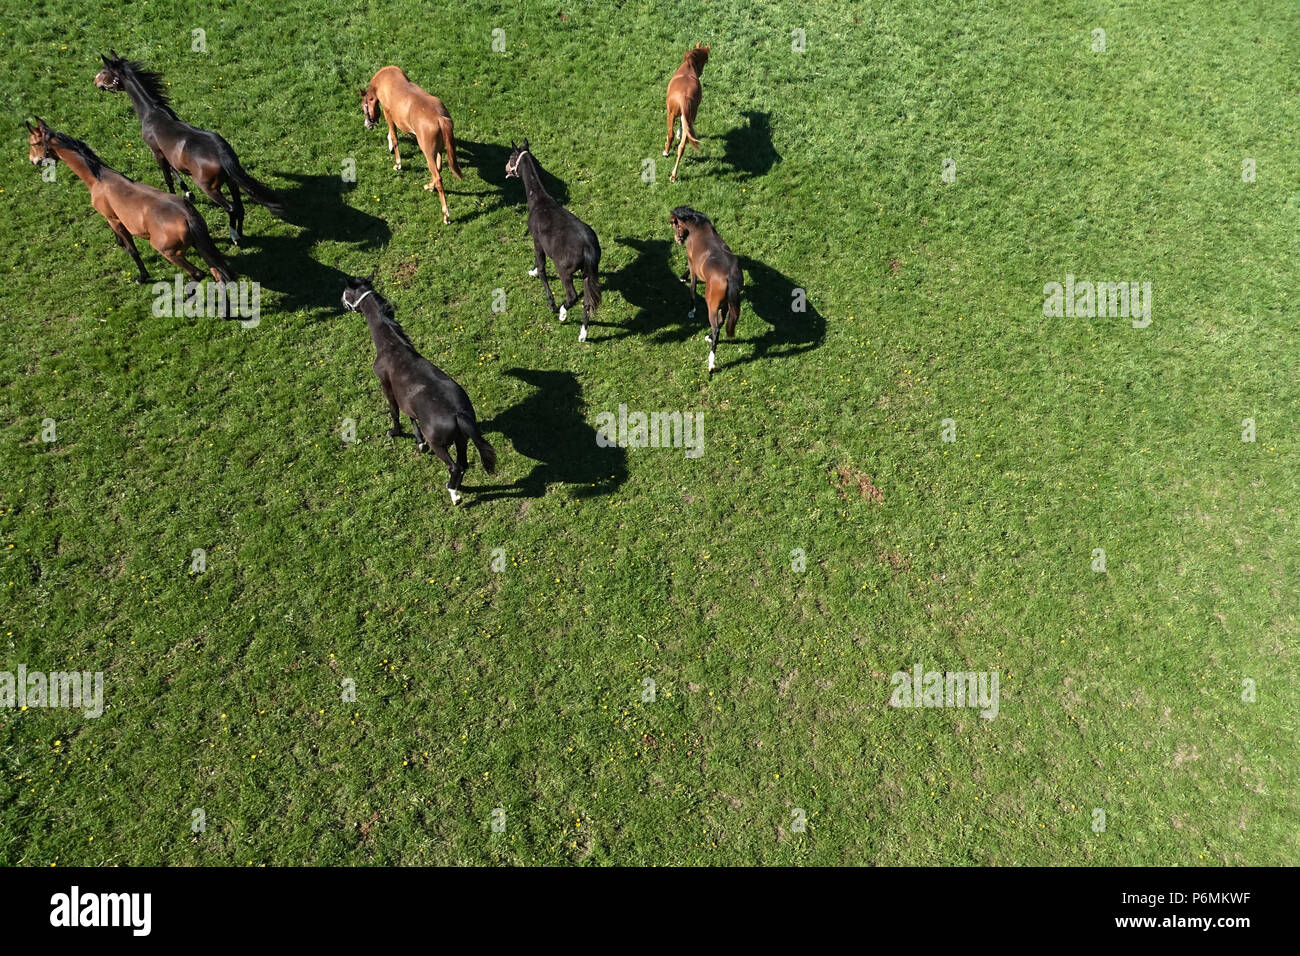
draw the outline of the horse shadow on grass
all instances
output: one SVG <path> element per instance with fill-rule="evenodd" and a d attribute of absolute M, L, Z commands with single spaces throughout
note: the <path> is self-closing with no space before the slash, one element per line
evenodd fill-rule
<path fill-rule="evenodd" d="M 723 137 L 724 151 L 720 161 L 732 167 L 738 179 L 743 181 L 753 179 L 768 173 L 782 158 L 777 152 L 772 142 L 771 113 L 745 110 L 742 114 L 745 121 L 742 125 L 727 132 Z"/>
<path fill-rule="evenodd" d="M 743 364 L 762 359 L 793 356 L 818 348 L 825 339 L 826 323 L 808 295 L 806 286 L 756 259 L 742 256 L 738 258 L 745 278 L 736 340 L 720 339 L 719 360 L 722 366 Z M 615 290 L 638 311 L 608 339 L 637 335 L 651 338 L 656 343 L 678 343 L 704 336 L 709 326 L 703 304 L 703 283 L 699 284 L 696 318 L 689 318 L 690 292 L 681 280 L 684 257 L 675 259 L 671 240 L 619 238 L 615 241 L 638 253 L 632 262 L 607 277 L 604 287 Z M 749 355 L 731 359 L 734 345 L 752 345 Z M 755 332 L 751 315 L 762 321 L 767 327 Z"/>
<path fill-rule="evenodd" d="M 386 221 L 349 205 L 345 197 L 357 187 L 336 175 L 307 175 L 280 173 L 277 178 L 295 184 L 288 189 L 277 190 L 285 207 L 285 221 L 300 228 L 298 234 L 291 236 L 249 235 L 232 265 L 239 272 L 283 296 L 282 308 L 288 311 L 308 310 L 318 318 L 335 316 L 340 310 L 340 296 L 349 274 L 318 261 L 310 254 L 317 244 L 323 242 L 344 242 L 361 252 L 381 249 L 391 239 L 391 230 Z"/>
<path fill-rule="evenodd" d="M 524 400 L 480 425 L 484 432 L 494 431 L 508 438 L 515 452 L 535 462 L 530 472 L 512 485 L 492 485 L 466 486 L 465 490 L 474 492 L 473 503 L 506 498 L 541 498 L 551 484 L 570 485 L 574 498 L 589 498 L 612 493 L 626 481 L 628 474 L 625 449 L 617 447 L 602 448 L 597 445 L 595 427 L 584 418 L 581 386 L 576 375 L 570 372 L 511 368 L 504 373 L 536 387 Z"/>
<path fill-rule="evenodd" d="M 466 167 L 475 169 L 480 177 L 494 192 L 495 203 L 476 210 L 462 219 L 466 221 L 502 208 L 526 205 L 526 194 L 520 178 L 506 178 L 504 169 L 511 154 L 511 147 L 457 139 L 456 144 L 457 156 L 463 172 Z M 542 167 L 542 182 L 547 191 L 560 205 L 568 205 L 569 195 L 567 184 Z M 444 186 L 448 183 L 445 175 Z"/>

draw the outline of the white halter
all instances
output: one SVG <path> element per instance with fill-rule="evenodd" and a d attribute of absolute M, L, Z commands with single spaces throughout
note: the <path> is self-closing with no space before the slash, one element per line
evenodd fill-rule
<path fill-rule="evenodd" d="M 356 312 L 359 311 L 359 307 L 362 301 L 368 296 L 374 294 L 374 289 L 369 289 L 348 306 L 349 310 Z"/>

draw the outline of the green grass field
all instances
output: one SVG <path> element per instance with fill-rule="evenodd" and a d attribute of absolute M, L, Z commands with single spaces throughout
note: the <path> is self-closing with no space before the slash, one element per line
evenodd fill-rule
<path fill-rule="evenodd" d="M 102 671 L 105 711 L 0 708 L 0 862 L 23 865 L 210 864 L 1289 864 L 1299 857 L 1296 659 L 1300 568 L 1295 315 L 1300 9 L 1283 3 L 768 3 L 363 5 L 308 0 L 271 16 L 238 4 L 52 2 L 5 21 L 0 66 L 7 148 L 0 163 L 3 348 L 0 352 L 0 669 Z M 261 325 L 151 315 L 152 294 L 66 167 L 49 183 L 28 161 L 23 119 L 34 116 L 89 143 L 111 167 L 162 186 L 127 98 L 91 85 L 109 47 L 165 73 L 180 117 L 225 135 L 249 170 L 293 205 L 292 224 L 249 206 L 247 247 L 232 251 L 217 207 L 198 205 L 238 274 L 262 284 Z M 447 502 L 445 467 L 388 428 L 365 321 L 338 308 L 344 276 L 371 272 L 420 350 L 466 387 L 501 461 L 496 477 L 471 469 L 459 510 Z M 503 174 L 510 141 L 526 136 L 568 206 L 600 235 L 606 296 L 586 345 L 548 312 L 532 267 L 522 188 Z M 447 178 L 453 223 L 444 227 L 413 139 L 394 173 L 381 128 L 363 130 L 357 91 L 388 62 L 443 99 L 454 117 L 464 181 Z M 679 203 L 705 211 L 746 265 L 739 333 L 709 380 L 703 319 L 690 320 L 667 215 Z M 923 668 L 999 674 L 1000 711 L 891 708 L 891 674 Z M 619 408 L 702 412 L 705 450 L 596 448 L 595 416 Z M 662 158 L 664 89 L 685 48 L 710 42 L 698 134 L 675 185 Z M 1044 285 L 1064 278 L 1152 283 L 1151 319 L 1044 317 Z M 176 271 L 142 243 L 152 277 L 170 282 Z"/>

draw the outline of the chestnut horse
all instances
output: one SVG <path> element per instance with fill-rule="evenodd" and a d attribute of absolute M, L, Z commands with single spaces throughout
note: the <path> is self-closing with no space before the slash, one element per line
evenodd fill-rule
<path fill-rule="evenodd" d="M 379 70 L 361 93 L 363 115 L 366 129 L 374 128 L 381 107 L 388 127 L 388 148 L 395 158 L 394 170 L 401 170 L 401 162 L 397 136 L 399 131 L 414 134 L 431 171 L 431 181 L 423 188 L 437 191 L 441 203 L 444 224 L 450 224 L 450 216 L 441 178 L 442 150 L 446 151 L 449 170 L 459 179 L 463 179 L 456 160 L 452 118 L 441 101 L 410 81 L 402 69 L 390 65 Z"/>
<path fill-rule="evenodd" d="M 467 441 L 474 441 L 486 473 L 495 473 L 496 452 L 482 436 L 473 407 L 463 388 L 440 369 L 420 355 L 397 320 L 392 305 L 374 289 L 372 278 L 350 278 L 342 294 L 342 305 L 349 311 L 361 313 L 366 320 L 377 353 L 373 368 L 388 402 L 392 425 L 388 437 L 401 435 L 400 410 L 411 419 L 420 453 L 432 449 L 451 471 L 447 488 L 454 506 L 461 500 L 460 485 L 467 466 Z M 453 461 L 449 451 L 452 444 L 456 445 L 458 461 Z"/>
<path fill-rule="evenodd" d="M 670 220 L 677 243 L 685 246 L 689 264 L 687 278 L 691 293 L 691 309 L 687 317 L 695 317 L 696 282 L 702 278 L 705 282 L 705 297 L 710 325 L 708 367 L 710 374 L 715 370 L 715 354 L 724 301 L 728 312 L 726 330 L 728 339 L 732 339 L 739 314 L 739 299 L 743 284 L 743 278 L 738 259 L 722 239 L 708 218 L 687 206 L 679 206 L 672 210 Z"/>
<path fill-rule="evenodd" d="M 673 75 L 668 85 L 666 98 L 667 116 L 667 137 L 662 156 L 669 157 L 674 135 L 674 125 L 677 117 L 681 116 L 681 140 L 678 147 L 676 159 L 670 178 L 670 182 L 676 181 L 678 169 L 687 141 L 697 150 L 701 147 L 693 131 L 696 115 L 702 96 L 702 90 L 699 77 L 709 57 L 709 46 L 697 43 L 696 47 L 688 50 L 681 65 Z"/>
<path fill-rule="evenodd" d="M 512 151 L 505 168 L 506 178 L 520 178 L 524 184 L 528 209 L 527 228 L 534 241 L 535 267 L 527 274 L 541 279 L 552 313 L 557 311 L 545 270 L 546 257 L 550 257 L 566 293 L 565 303 L 558 308 L 559 320 L 564 323 L 569 309 L 583 297 L 583 316 L 578 342 L 586 341 L 588 324 L 602 300 L 599 272 L 601 249 L 594 230 L 550 196 L 542 184 L 540 169 L 526 138 L 522 147 L 512 145 Z M 571 277 L 579 269 L 584 273 L 584 292 L 577 293 Z"/>
<path fill-rule="evenodd" d="M 204 220 L 187 200 L 133 180 L 106 166 L 86 144 L 51 129 L 38 117 L 36 128 L 29 125 L 29 160 L 36 166 L 52 160 L 64 162 L 89 188 L 93 207 L 106 218 L 119 244 L 129 253 L 139 270 L 138 283 L 148 283 L 149 277 L 134 242 L 134 236 L 145 237 L 164 258 L 183 269 L 192 280 L 202 279 L 203 273 L 183 256 L 187 247 L 194 247 L 208 265 L 213 278 L 219 282 L 233 281 L 235 276 L 213 243 Z"/>
<path fill-rule="evenodd" d="M 217 133 L 196 128 L 180 120 L 172 108 L 161 75 L 145 69 L 141 63 L 118 57 L 114 50 L 109 58 L 102 55 L 103 67 L 94 78 L 95 86 L 103 90 L 127 93 L 141 124 L 142 137 L 161 169 L 168 191 L 175 193 L 172 174 L 189 176 L 200 189 L 228 214 L 230 239 L 236 246 L 243 237 L 244 211 L 241 192 L 276 216 L 283 218 L 284 210 L 280 201 L 269 189 L 246 172 L 229 143 Z M 228 201 L 220 190 L 224 184 L 232 197 Z"/>

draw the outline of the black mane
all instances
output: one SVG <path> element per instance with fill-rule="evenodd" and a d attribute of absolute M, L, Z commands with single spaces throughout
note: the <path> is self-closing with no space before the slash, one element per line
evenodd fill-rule
<path fill-rule="evenodd" d="M 113 68 L 127 72 L 135 77 L 149 98 L 175 118 L 177 118 L 171 105 L 169 95 L 166 91 L 165 84 L 161 73 L 147 69 L 142 62 L 123 59 L 112 61 Z"/>
<path fill-rule="evenodd" d="M 680 206 L 672 209 L 672 216 L 680 221 L 695 225 L 714 227 L 707 216 L 695 210 L 688 206 Z"/>
<path fill-rule="evenodd" d="M 57 131 L 50 131 L 52 140 L 59 145 L 76 153 L 84 160 L 92 176 L 98 179 L 105 165 L 102 161 L 87 144 L 68 135 Z"/>

